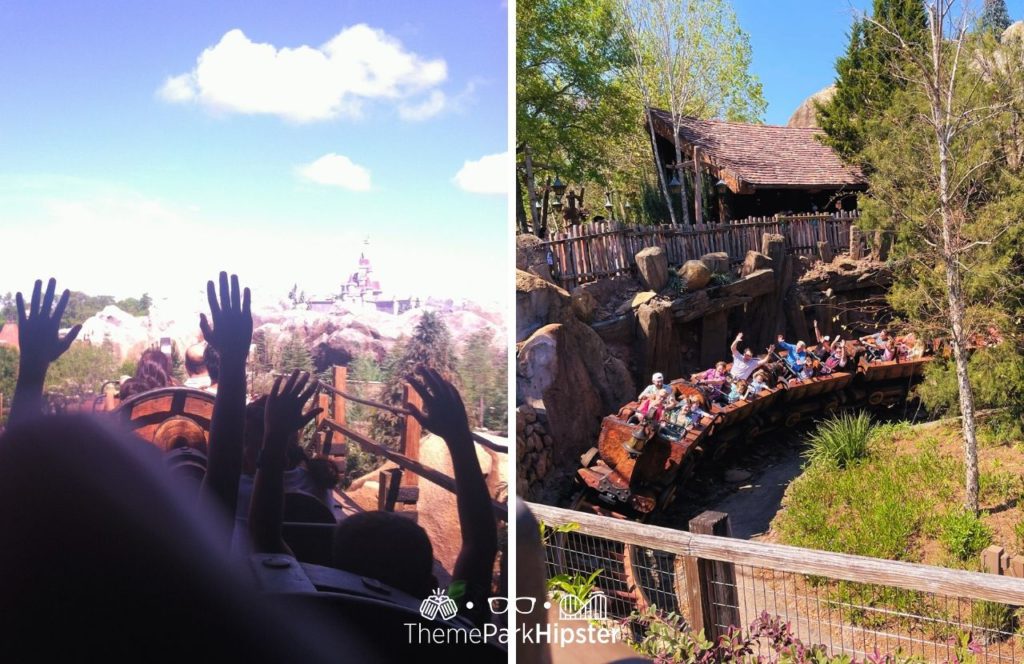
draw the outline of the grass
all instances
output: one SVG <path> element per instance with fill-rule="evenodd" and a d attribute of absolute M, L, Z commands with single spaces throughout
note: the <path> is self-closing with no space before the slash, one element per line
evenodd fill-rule
<path fill-rule="evenodd" d="M 845 413 L 822 422 L 808 438 L 809 447 L 805 455 L 811 464 L 824 464 L 841 468 L 845 468 L 852 463 L 867 456 L 872 427 L 870 416 L 863 411 L 855 415 Z"/>

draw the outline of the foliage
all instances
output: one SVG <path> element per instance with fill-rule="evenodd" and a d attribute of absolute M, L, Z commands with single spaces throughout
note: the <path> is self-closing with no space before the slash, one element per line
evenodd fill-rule
<path fill-rule="evenodd" d="M 862 411 L 855 415 L 845 413 L 820 422 L 814 432 L 808 438 L 809 449 L 803 455 L 813 464 L 825 464 L 844 468 L 853 462 L 868 455 L 868 444 L 872 429 L 870 416 Z"/>
<path fill-rule="evenodd" d="M 1011 21 L 1005 0 L 985 0 L 984 7 L 976 28 L 978 33 L 991 33 L 999 36 L 1011 23 Z"/>
<path fill-rule="evenodd" d="M 1024 414 L 1024 401 L 1019 397 L 1024 391 L 1024 353 L 1003 346 L 980 348 L 971 355 L 967 365 L 977 407 L 1006 409 L 1011 418 L 1018 419 Z M 927 410 L 939 415 L 958 416 L 960 412 L 955 364 L 947 358 L 938 358 L 927 366 L 924 380 L 915 389 Z"/>
<path fill-rule="evenodd" d="M 1014 527 L 1015 542 L 1019 553 L 1024 552 L 1024 518 L 1015 524 Z"/>
<path fill-rule="evenodd" d="M 19 366 L 19 356 L 17 351 L 13 348 L 5 346 L 0 346 L 0 395 L 3 395 L 4 404 L 4 408 L 8 408 L 14 393 L 17 381 Z M 2 412 L 0 412 L 0 419 L 2 419 Z"/>
<path fill-rule="evenodd" d="M 366 382 L 375 382 L 380 381 L 384 378 L 384 374 L 376 358 L 373 354 L 366 353 L 358 355 L 352 359 L 348 366 L 348 380 L 353 383 L 348 388 L 354 395 L 365 398 L 371 398 L 371 393 L 369 386 L 359 383 Z M 369 417 L 372 411 L 369 406 L 353 402 L 346 402 L 346 420 L 350 423 L 362 423 Z"/>
<path fill-rule="evenodd" d="M 1016 618 L 1014 607 L 1001 603 L 982 600 L 975 600 L 971 607 L 971 624 L 979 628 L 1008 634 L 1015 632 Z M 990 643 L 1006 637 L 1002 634 L 981 633 L 979 640 L 985 643 Z"/>
<path fill-rule="evenodd" d="M 302 338 L 296 334 L 291 334 L 282 345 L 275 362 L 275 370 L 282 373 L 290 373 L 296 369 L 313 373 L 314 368 L 311 354 Z"/>
<path fill-rule="evenodd" d="M 703 631 L 695 635 L 689 628 L 682 616 L 674 612 L 666 612 L 653 606 L 643 611 L 635 611 L 621 623 L 627 643 L 642 655 L 652 658 L 658 664 L 678 663 L 693 664 L 709 664 L 713 662 L 757 662 L 766 661 L 790 664 L 918 664 L 924 661 L 921 657 L 907 656 L 898 651 L 884 654 L 876 651 L 863 660 L 857 660 L 847 655 L 829 653 L 824 645 L 806 645 L 793 633 L 792 626 L 781 618 L 764 612 L 745 630 L 731 628 L 714 643 L 707 639 Z M 976 648 L 967 634 L 961 641 L 964 653 L 972 652 Z M 763 643 L 771 653 L 766 659 L 753 654 Z M 972 660 L 962 658 L 955 661 L 962 664 Z"/>
<path fill-rule="evenodd" d="M 493 344 L 493 332 L 486 329 L 482 329 L 467 338 L 457 362 L 457 368 L 462 386 L 461 393 L 466 406 L 471 427 L 481 427 L 501 433 L 507 432 L 508 411 L 507 394 L 508 389 L 507 360 L 505 348 Z"/>
<path fill-rule="evenodd" d="M 539 522 L 540 539 L 543 546 L 548 546 L 551 534 L 565 534 L 578 531 L 581 526 L 577 523 L 569 523 L 554 527 L 548 526 L 544 521 Z"/>
<path fill-rule="evenodd" d="M 144 293 L 140 298 L 127 298 L 120 300 L 115 303 L 122 310 L 134 316 L 148 316 L 152 303 L 152 299 L 148 293 Z"/>
<path fill-rule="evenodd" d="M 45 391 L 79 397 L 97 393 L 106 380 L 117 378 L 120 365 L 109 342 L 98 346 L 82 341 L 75 341 L 66 352 L 51 365 L 46 377 Z"/>
<path fill-rule="evenodd" d="M 864 150 L 873 127 L 885 114 L 895 91 L 906 86 L 893 67 L 891 39 L 876 25 L 865 17 L 855 19 L 850 31 L 850 39 L 846 52 L 836 62 L 836 90 L 831 100 L 817 107 L 818 123 L 825 133 L 823 140 L 840 154 L 845 160 L 863 164 L 865 160 Z M 922 0 L 874 0 L 872 18 L 912 43 L 923 47 L 926 38 L 927 20 Z"/>
<path fill-rule="evenodd" d="M 576 610 L 586 605 L 594 593 L 596 581 L 605 570 L 599 568 L 589 575 L 577 574 L 570 575 L 564 574 L 555 575 L 547 580 L 547 587 L 556 599 L 564 600 L 566 597 L 571 598 L 568 603 Z"/>
<path fill-rule="evenodd" d="M 992 542 L 992 532 L 981 520 L 978 516 L 968 510 L 952 510 L 946 516 L 942 524 L 941 539 L 947 553 L 957 560 L 964 562 L 976 556 Z"/>
<path fill-rule="evenodd" d="M 957 497 L 956 487 L 951 480 L 962 473 L 962 461 L 939 454 L 932 446 L 923 444 L 911 454 L 895 452 L 896 446 L 889 442 L 891 431 L 880 427 L 870 438 L 868 458 L 841 469 L 826 463 L 812 463 L 805 473 L 791 484 L 784 499 L 785 509 L 780 512 L 773 523 L 784 543 L 816 549 L 898 560 L 916 560 L 918 553 L 913 546 L 914 539 L 939 528 L 935 521 Z"/>
<path fill-rule="evenodd" d="M 424 311 L 410 338 L 394 346 L 384 365 L 385 384 L 380 395 L 381 403 L 400 408 L 404 400 L 404 386 L 406 378 L 420 365 L 434 369 L 447 379 L 453 380 L 455 376 L 451 333 L 438 313 Z M 372 438 L 393 449 L 397 449 L 400 441 L 402 419 L 395 414 L 379 409 L 374 415 L 371 430 Z"/>
<path fill-rule="evenodd" d="M 609 163 L 604 148 L 626 132 L 637 119 L 623 112 L 624 86 L 618 74 L 627 61 L 627 55 L 614 18 L 612 0 L 524 0 L 516 3 L 516 96 L 517 146 L 528 145 L 535 160 L 560 173 L 562 178 L 598 180 Z"/>

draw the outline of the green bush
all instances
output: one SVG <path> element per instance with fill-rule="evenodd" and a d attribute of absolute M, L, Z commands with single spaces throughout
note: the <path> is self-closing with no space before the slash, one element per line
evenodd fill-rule
<path fill-rule="evenodd" d="M 820 423 L 817 428 L 808 438 L 809 448 L 804 455 L 812 464 L 825 464 L 845 468 L 852 462 L 867 456 L 872 427 L 870 416 L 863 411 L 855 415 L 845 414 L 831 418 Z"/>
<path fill-rule="evenodd" d="M 977 555 L 992 542 L 992 532 L 981 520 L 978 516 L 966 510 L 958 509 L 950 512 L 944 519 L 941 539 L 947 552 L 955 559 L 964 562 Z"/>
<path fill-rule="evenodd" d="M 972 602 L 971 615 L 971 622 L 975 627 L 990 631 L 980 631 L 977 636 L 980 643 L 987 644 L 996 642 L 1005 639 L 1007 634 L 1014 633 L 1016 619 L 1014 607 L 1000 603 L 981 600 Z"/>
<path fill-rule="evenodd" d="M 1016 543 L 1019 553 L 1024 552 L 1024 520 L 1020 520 L 1014 526 L 1014 530 Z"/>

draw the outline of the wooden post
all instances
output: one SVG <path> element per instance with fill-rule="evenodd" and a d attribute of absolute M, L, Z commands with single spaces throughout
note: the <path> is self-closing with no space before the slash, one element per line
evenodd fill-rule
<path fill-rule="evenodd" d="M 702 226 L 704 222 L 703 217 L 703 190 L 702 173 L 699 155 L 699 148 L 695 146 L 693 149 L 693 159 L 694 177 L 693 182 L 694 192 L 695 222 L 698 226 Z"/>
<path fill-rule="evenodd" d="M 411 415 L 406 415 L 406 420 L 401 430 L 401 453 L 416 461 L 420 461 L 420 434 L 423 432 L 418 421 Z M 406 392 L 406 398 L 403 405 L 423 408 L 423 401 L 417 391 L 407 382 L 403 387 Z M 415 472 L 406 472 L 401 479 L 401 487 L 419 487 L 419 479 Z"/>
<path fill-rule="evenodd" d="M 335 394 L 333 397 L 333 407 L 331 411 L 331 418 L 336 422 L 343 425 L 346 424 L 346 404 L 345 399 L 341 395 Z M 347 367 L 334 365 L 333 370 L 333 380 L 335 389 L 343 391 L 347 391 Z M 347 449 L 346 438 L 339 434 L 338 438 L 332 442 L 332 448 L 338 450 L 342 456 Z"/>
<path fill-rule="evenodd" d="M 688 558 L 685 564 L 687 587 L 691 616 L 689 616 L 692 628 L 696 631 L 704 630 L 707 639 L 715 641 L 726 632 L 728 626 L 740 626 L 739 606 L 734 564 L 696 558 Z M 731 538 L 731 529 L 727 514 L 713 511 L 705 511 L 689 522 L 689 531 L 694 534 L 714 535 Z"/>
<path fill-rule="evenodd" d="M 393 468 L 379 472 L 378 510 L 393 512 L 398 498 L 404 471 L 400 468 Z"/>
<path fill-rule="evenodd" d="M 825 263 L 831 263 L 834 257 L 830 244 L 826 241 L 819 241 L 817 244 L 818 251 L 820 259 Z"/>
<path fill-rule="evenodd" d="M 863 258 L 862 234 L 859 228 L 851 226 L 850 231 L 850 255 L 851 259 L 856 260 Z"/>

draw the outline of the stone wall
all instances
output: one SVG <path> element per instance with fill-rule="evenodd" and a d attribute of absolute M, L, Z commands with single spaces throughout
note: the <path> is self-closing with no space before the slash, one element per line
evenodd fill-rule
<path fill-rule="evenodd" d="M 516 409 L 517 495 L 528 500 L 536 500 L 543 491 L 544 481 L 554 468 L 554 440 L 548 432 L 546 414 L 537 412 L 531 405 L 525 404 Z"/>

